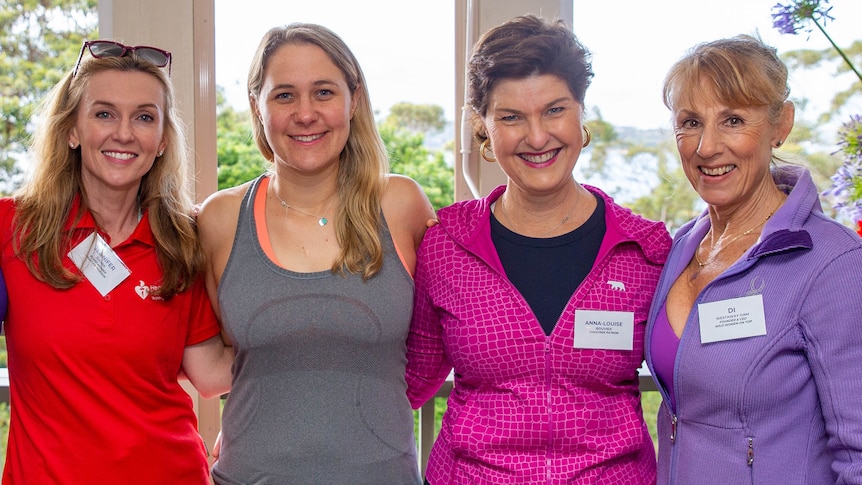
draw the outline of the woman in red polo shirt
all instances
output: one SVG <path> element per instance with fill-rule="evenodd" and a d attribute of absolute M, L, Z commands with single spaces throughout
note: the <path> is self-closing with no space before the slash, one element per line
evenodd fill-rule
<path fill-rule="evenodd" d="M 11 422 L 3 484 L 209 483 L 205 446 L 198 433 L 191 399 L 176 380 L 181 370 L 205 397 L 228 390 L 223 366 L 231 366 L 232 352 L 224 345 L 200 276 L 203 262 L 195 230 L 187 184 L 186 148 L 169 78 L 170 53 L 153 47 L 130 47 L 110 41 L 85 42 L 77 65 L 54 89 L 44 104 L 32 149 L 33 175 L 13 197 L 0 200 L 0 247 L 9 303 L 5 324 L 10 380 Z"/>

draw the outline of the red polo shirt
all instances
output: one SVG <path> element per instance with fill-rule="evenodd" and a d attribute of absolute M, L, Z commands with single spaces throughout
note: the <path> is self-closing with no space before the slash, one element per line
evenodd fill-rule
<path fill-rule="evenodd" d="M 9 303 L 5 326 L 10 380 L 11 420 L 3 485 L 55 483 L 70 484 L 181 484 L 209 483 L 208 466 L 191 399 L 177 381 L 185 347 L 218 335 L 220 329 L 201 282 L 166 302 L 150 293 L 160 283 L 161 275 L 146 212 L 130 238 L 113 249 L 132 273 L 104 297 L 85 279 L 67 290 L 59 290 L 36 280 L 23 262 L 13 255 L 11 228 L 15 210 L 12 200 L 3 198 L 0 202 L 0 224 L 2 252 L 1 270 L 6 280 Z M 95 230 L 94 218 L 87 212 L 72 230 L 72 247 Z M 64 263 L 75 268 L 67 256 Z"/>

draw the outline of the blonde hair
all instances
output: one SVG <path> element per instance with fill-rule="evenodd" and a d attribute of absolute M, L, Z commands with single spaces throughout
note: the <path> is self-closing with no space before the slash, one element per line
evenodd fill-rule
<path fill-rule="evenodd" d="M 770 122 L 776 123 L 789 94 L 787 66 L 778 58 L 776 49 L 751 36 L 739 35 L 734 37 L 699 44 L 672 66 L 664 81 L 663 94 L 664 104 L 671 110 L 682 100 L 692 102 L 694 97 L 706 94 L 732 108 L 756 106 L 768 108 Z M 702 93 L 703 82 L 707 83 L 707 93 Z"/>
<path fill-rule="evenodd" d="M 40 106 L 40 122 L 30 147 L 34 168 L 32 176 L 15 194 L 16 216 L 14 225 L 16 255 L 24 260 L 34 277 L 59 289 L 70 288 L 82 278 L 62 265 L 70 236 L 65 228 L 67 219 L 72 215 L 76 224 L 87 209 L 88 195 L 83 187 L 80 150 L 69 148 L 69 133 L 75 125 L 78 108 L 91 76 L 106 71 L 142 72 L 152 76 L 162 85 L 165 106 L 164 133 L 166 144 L 165 150 L 142 180 L 138 191 L 141 208 L 147 210 L 162 276 L 159 293 L 165 299 L 190 287 L 203 270 L 203 258 L 197 237 L 195 222 L 191 216 L 193 204 L 187 180 L 188 156 L 184 128 L 178 114 L 172 85 L 164 70 L 134 55 L 124 57 L 88 58 L 82 62 L 76 75 L 69 73 L 52 90 Z M 80 209 L 75 215 L 70 214 L 75 198 L 80 195 Z"/>
<path fill-rule="evenodd" d="M 337 194 L 341 203 L 336 212 L 335 231 L 341 250 L 332 267 L 333 272 L 361 273 L 364 279 L 370 278 L 381 269 L 383 261 L 383 250 L 379 235 L 381 223 L 381 200 L 388 168 L 387 152 L 376 127 L 364 76 L 356 58 L 340 37 L 325 27 L 315 24 L 296 23 L 269 30 L 262 39 L 252 61 L 248 78 L 248 95 L 252 110 L 253 135 L 260 152 L 271 163 L 275 157 L 264 132 L 262 121 L 254 114 L 254 104 L 259 96 L 269 58 L 282 46 L 310 44 L 321 48 L 344 75 L 352 96 L 358 97 L 346 144 L 340 155 L 337 179 Z"/>

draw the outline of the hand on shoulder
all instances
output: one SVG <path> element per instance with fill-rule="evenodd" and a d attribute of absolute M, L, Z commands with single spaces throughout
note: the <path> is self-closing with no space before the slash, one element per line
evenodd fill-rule
<path fill-rule="evenodd" d="M 206 198 L 204 202 L 197 207 L 197 222 L 202 242 L 205 245 L 208 241 L 216 241 L 227 233 L 231 236 L 229 241 L 232 241 L 241 203 L 250 183 L 250 182 L 238 186 L 217 191 Z"/>
<path fill-rule="evenodd" d="M 388 176 L 388 182 L 382 198 L 382 209 L 392 237 L 408 270 L 412 274 L 415 268 L 416 258 L 416 250 L 421 242 L 427 228 L 429 219 L 435 219 L 435 214 L 428 198 L 420 186 L 409 177 L 394 174 Z"/>
<path fill-rule="evenodd" d="M 209 196 L 200 206 L 197 216 L 197 224 L 200 243 L 207 259 L 205 280 L 208 294 L 215 310 L 219 313 L 217 301 L 217 285 L 229 257 L 235 236 L 241 204 L 250 182 L 239 186 L 221 190 Z"/>
<path fill-rule="evenodd" d="M 420 243 L 429 224 L 430 219 L 436 220 L 436 216 L 427 196 L 417 182 L 406 176 L 391 173 L 388 177 L 388 183 L 383 195 L 382 206 L 388 225 L 393 233 L 409 233 L 412 239 L 414 251 Z"/>

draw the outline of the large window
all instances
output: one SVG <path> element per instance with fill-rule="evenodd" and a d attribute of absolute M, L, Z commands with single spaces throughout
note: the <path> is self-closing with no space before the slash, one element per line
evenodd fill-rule
<path fill-rule="evenodd" d="M 403 102 L 443 106 L 448 119 L 454 118 L 454 8 L 452 3 L 438 0 L 405 1 L 401 0 L 340 1 L 322 0 L 303 2 L 282 2 L 270 0 L 215 0 L 216 26 L 216 83 L 225 89 L 229 101 L 239 110 L 247 108 L 246 81 L 250 60 L 260 40 L 269 28 L 296 22 L 312 22 L 328 27 L 340 36 L 355 54 L 365 74 L 374 110 L 384 117 L 392 104 Z"/>
<path fill-rule="evenodd" d="M 400 0 L 281 2 L 270 0 L 216 0 L 216 84 L 225 88 L 228 99 L 238 109 L 246 108 L 245 83 L 250 60 L 259 40 L 268 28 L 297 21 L 320 23 L 337 32 L 354 51 L 367 77 L 374 110 L 385 115 L 391 105 L 402 101 L 442 105 L 449 120 L 459 115 L 460 102 L 454 99 L 454 4 L 437 0 L 404 1 Z M 606 121 L 614 125 L 646 129 L 667 127 L 669 117 L 661 101 L 661 80 L 671 64 L 695 43 L 738 34 L 758 35 L 782 53 L 797 49 L 831 49 L 826 39 L 817 31 L 795 35 L 781 34 L 772 27 L 771 10 L 778 0 L 732 0 L 691 2 L 684 0 L 617 1 L 574 0 L 573 30 L 593 52 L 596 77 L 587 94 L 587 112 L 597 107 Z M 801 115 L 815 117 L 829 108 L 830 95 L 849 84 L 849 77 L 834 77 L 834 65 L 813 71 L 797 70 L 792 73 L 791 85 L 793 99 L 807 101 Z M 862 1 L 834 0 L 832 14 L 837 19 L 826 26 L 838 45 L 848 46 L 859 37 L 855 19 L 862 18 Z"/>
<path fill-rule="evenodd" d="M 576 34 L 593 53 L 594 80 L 586 95 L 586 121 L 603 121 L 614 127 L 619 139 L 606 149 L 607 162 L 596 176 L 590 147 L 574 172 L 579 181 L 599 186 L 622 203 L 644 213 L 645 209 L 635 203 L 655 190 L 660 181 L 650 151 L 666 140 L 671 142 L 660 149 L 674 157 L 669 113 L 662 103 L 661 87 L 666 71 L 681 56 L 697 43 L 742 34 L 758 36 L 784 56 L 802 48 L 834 57 L 835 51 L 819 30 L 784 35 L 773 27 L 772 11 L 778 0 L 648 0 L 574 0 L 572 25 Z M 448 2 L 437 0 L 370 0 L 363 2 L 328 0 L 301 3 L 266 0 L 215 0 L 216 24 L 216 83 L 225 89 L 229 102 L 239 111 L 247 109 L 245 82 L 250 59 L 262 35 L 271 27 L 298 21 L 320 23 L 337 32 L 354 51 L 367 77 L 372 105 L 381 120 L 394 103 L 439 104 L 452 127 L 464 101 L 456 98 L 455 36 L 464 28 L 455 25 L 455 8 L 467 0 Z M 856 95 L 837 113 L 831 105 L 834 95 L 853 86 L 854 74 L 837 71 L 845 66 L 835 58 L 812 69 L 798 67 L 789 58 L 791 98 L 796 104 L 796 124 L 801 135 L 787 140 L 798 145 L 801 160 L 823 159 L 836 150 L 836 140 L 840 125 L 862 110 L 862 96 Z M 831 14 L 835 19 L 825 24 L 832 38 L 845 49 L 860 38 L 856 20 L 862 17 L 862 3 L 855 0 L 833 0 Z M 526 0 L 471 0 L 482 9 L 518 10 L 512 4 L 532 5 Z M 826 162 L 815 178 L 821 189 L 827 189 L 838 161 Z M 635 165 L 624 159 L 633 144 L 646 145 L 645 156 Z M 666 220 L 662 213 L 645 213 L 648 217 L 665 220 L 671 228 L 680 222 Z M 453 130 L 447 130 L 439 147 L 459 135 Z M 485 173 L 474 174 L 470 168 L 470 181 L 486 180 Z M 456 189 L 456 198 L 464 198 L 466 191 Z M 461 156 L 449 150 L 447 160 Z M 486 172 L 495 170 L 479 164 Z"/>

